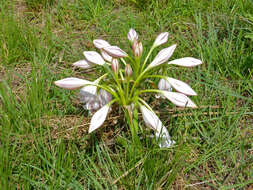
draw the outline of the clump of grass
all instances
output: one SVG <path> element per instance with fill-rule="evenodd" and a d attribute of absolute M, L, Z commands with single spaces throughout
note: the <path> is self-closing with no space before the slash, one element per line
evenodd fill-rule
<path fill-rule="evenodd" d="M 129 0 L 127 1 L 136 5 L 136 6 L 142 10 L 144 10 L 149 6 L 152 1 L 153 3 L 153 0 Z"/>
<path fill-rule="evenodd" d="M 25 0 L 25 4 L 26 3 L 28 9 L 38 11 L 42 9 L 43 8 L 48 8 L 52 6 L 56 1 L 57 0 Z"/>
<path fill-rule="evenodd" d="M 4 10 L 2 9 L 0 16 L 0 22 L 2 23 L 0 27 L 0 37 L 1 43 L 0 56 L 1 64 L 8 65 L 16 65 L 18 61 L 20 65 L 21 62 L 31 61 L 33 57 L 33 55 L 36 51 L 39 43 L 39 41 L 32 27 L 27 26 L 27 25 L 13 16 L 12 13 L 11 14 L 9 10 Z"/>

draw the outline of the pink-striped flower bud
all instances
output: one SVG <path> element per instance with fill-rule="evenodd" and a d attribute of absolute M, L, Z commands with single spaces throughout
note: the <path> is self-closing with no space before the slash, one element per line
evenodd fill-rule
<path fill-rule="evenodd" d="M 105 61 L 106 59 L 106 61 L 111 63 L 113 58 L 107 53 L 103 50 L 101 50 L 101 54 L 104 59 Z"/>
<path fill-rule="evenodd" d="M 119 64 L 118 59 L 112 59 L 112 63 L 111 67 L 112 65 L 112 70 L 116 73 L 117 73 L 119 68 Z"/>
<path fill-rule="evenodd" d="M 132 47 L 134 55 L 136 56 L 134 57 L 141 57 L 143 51 L 143 47 L 141 42 L 139 42 L 136 40 L 134 40 Z"/>
<path fill-rule="evenodd" d="M 129 41 L 133 43 L 135 40 L 138 40 L 138 36 L 137 32 L 133 29 L 131 28 L 128 33 L 128 37 Z"/>
<path fill-rule="evenodd" d="M 105 62 L 101 55 L 98 53 L 94 51 L 84 51 L 83 53 L 87 61 L 94 64 L 99 65 L 104 65 L 105 63 Z"/>
<path fill-rule="evenodd" d="M 129 77 L 132 75 L 132 69 L 130 65 L 128 63 L 125 67 L 125 74 L 128 78 Z"/>
<path fill-rule="evenodd" d="M 107 41 L 100 39 L 95 39 L 94 41 L 93 39 L 93 44 L 94 44 L 96 48 L 101 49 L 105 47 L 110 46 L 110 45 Z"/>
<path fill-rule="evenodd" d="M 103 50 L 109 54 L 111 56 L 115 58 L 121 58 L 126 57 L 129 55 L 118 47 L 116 46 L 107 46 L 109 47 L 104 47 Z"/>
<path fill-rule="evenodd" d="M 159 34 L 155 40 L 154 45 L 156 47 L 161 45 L 167 42 L 168 40 L 168 36 L 169 36 L 168 32 L 164 32 L 160 34 Z"/>
<path fill-rule="evenodd" d="M 67 77 L 69 78 L 65 78 L 54 82 L 56 86 L 66 89 L 73 90 L 90 84 L 91 86 L 92 82 L 86 80 L 73 77 Z"/>
<path fill-rule="evenodd" d="M 148 67 L 150 67 L 150 68 L 158 66 L 162 64 L 167 61 L 168 61 L 168 60 L 172 55 L 176 47 L 176 44 L 173 45 L 167 48 L 161 50 L 157 55 L 153 61 L 152 61 Z"/>

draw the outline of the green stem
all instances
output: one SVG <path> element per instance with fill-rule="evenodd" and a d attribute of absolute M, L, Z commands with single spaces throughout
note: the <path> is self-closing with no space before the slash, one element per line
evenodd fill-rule
<path fill-rule="evenodd" d="M 127 81 L 126 94 L 126 100 L 128 105 L 129 103 L 129 98 L 128 100 L 129 94 L 129 85 L 130 81 L 129 83 L 130 79 L 128 78 L 127 77 Z"/>
<path fill-rule="evenodd" d="M 125 106 L 125 113 L 126 117 L 130 130 L 132 138 L 133 141 L 135 145 L 139 147 L 141 144 L 140 140 L 138 136 L 138 120 L 137 120 L 135 112 L 137 111 L 135 107 L 134 110 L 132 110 L 130 105 L 129 104 L 126 108 Z"/>
<path fill-rule="evenodd" d="M 148 68 L 144 70 L 138 77 L 134 83 L 132 87 L 130 92 L 130 96 L 128 97 L 132 98 L 133 92 L 136 86 L 140 81 L 144 75 L 149 69 L 150 68 Z"/>
<path fill-rule="evenodd" d="M 124 63 L 124 64 L 126 67 L 126 63 L 124 59 L 122 58 L 119 59 Z"/>
<path fill-rule="evenodd" d="M 139 76 L 140 64 L 140 58 L 136 58 L 137 68 L 136 67 L 135 78 L 138 78 L 136 76 Z"/>
<path fill-rule="evenodd" d="M 139 94 L 148 92 L 155 93 L 159 93 L 164 92 L 162 90 L 154 89 L 148 89 L 144 90 L 140 90 L 139 93 Z"/>
<path fill-rule="evenodd" d="M 145 59 L 145 60 L 142 66 L 141 70 L 142 72 L 144 68 L 146 64 L 146 63 L 152 52 L 155 48 L 155 46 L 152 46 L 146 58 Z"/>
<path fill-rule="evenodd" d="M 148 75 L 147 78 L 161 78 L 166 79 L 168 77 L 161 75 Z"/>
<path fill-rule="evenodd" d="M 126 101 L 124 96 L 124 92 L 120 83 L 119 82 L 118 77 L 118 73 L 115 73 L 115 81 L 118 87 L 118 91 L 121 98 L 121 101 L 123 105 L 126 105 Z"/>

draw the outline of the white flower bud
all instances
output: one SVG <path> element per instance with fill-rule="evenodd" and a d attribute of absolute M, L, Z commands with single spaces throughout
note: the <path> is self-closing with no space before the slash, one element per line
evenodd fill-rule
<path fill-rule="evenodd" d="M 138 35 L 135 30 L 131 28 L 128 33 L 128 37 L 129 41 L 133 43 L 135 41 L 133 40 L 138 40 Z"/>
<path fill-rule="evenodd" d="M 119 64 L 118 59 L 112 59 L 112 63 L 111 67 L 112 65 L 112 70 L 116 73 L 117 73 L 119 68 Z"/>
<path fill-rule="evenodd" d="M 155 48 L 156 47 L 165 43 L 168 41 L 168 36 L 169 36 L 168 32 L 164 32 L 160 34 L 159 34 L 156 39 L 154 43 Z"/>
<path fill-rule="evenodd" d="M 155 58 L 148 67 L 151 67 L 149 68 L 154 67 L 159 66 L 159 65 L 164 63 L 164 62 L 168 61 L 168 60 L 172 55 L 176 47 L 176 43 L 175 45 L 173 45 L 160 51 Z"/>
<path fill-rule="evenodd" d="M 119 47 L 115 46 L 109 46 L 104 48 L 103 47 L 104 51 L 105 51 L 111 56 L 115 58 L 120 58 L 129 56 L 127 54 L 127 53 L 120 49 Z"/>
<path fill-rule="evenodd" d="M 129 77 L 132 75 L 132 69 L 130 65 L 128 63 L 125 67 L 125 74 L 128 78 Z"/>
<path fill-rule="evenodd" d="M 101 54 L 102 56 L 106 61 L 111 63 L 113 58 L 107 53 L 103 50 L 101 50 Z"/>
<path fill-rule="evenodd" d="M 179 80 L 173 78 L 167 77 L 166 79 L 172 86 L 175 90 L 182 93 L 186 95 L 193 96 L 197 95 L 197 93 L 187 84 Z"/>
<path fill-rule="evenodd" d="M 84 51 L 83 53 L 87 61 L 94 64 L 100 65 L 104 65 L 105 63 L 104 59 L 102 58 L 100 54 L 94 51 Z"/>
<path fill-rule="evenodd" d="M 73 66 L 79 67 L 84 69 L 88 69 L 92 67 L 93 67 L 93 65 L 87 61 L 85 60 L 81 60 L 79 61 L 78 61 L 74 63 L 73 62 Z"/>
<path fill-rule="evenodd" d="M 143 51 L 143 47 L 141 42 L 139 42 L 136 40 L 134 40 L 132 47 L 135 57 L 141 57 Z"/>
<path fill-rule="evenodd" d="M 94 41 L 93 39 L 93 44 L 94 44 L 96 48 L 101 49 L 105 47 L 110 46 L 110 45 L 107 41 L 100 39 L 95 39 Z"/>
<path fill-rule="evenodd" d="M 160 92 L 169 100 L 174 104 L 177 106 L 182 107 L 190 107 L 195 108 L 197 107 L 193 101 L 185 95 L 177 92 L 173 92 L 164 91 Z"/>
<path fill-rule="evenodd" d="M 202 64 L 202 61 L 198 59 L 190 57 L 185 57 L 183 58 L 182 58 L 170 61 L 169 63 L 168 61 L 168 64 L 172 64 L 186 67 L 192 67 Z"/>
<path fill-rule="evenodd" d="M 92 82 L 82 79 L 71 77 L 63 79 L 62 79 L 54 82 L 56 86 L 67 89 L 71 90 L 83 87 L 84 86 L 90 84 L 92 84 Z"/>

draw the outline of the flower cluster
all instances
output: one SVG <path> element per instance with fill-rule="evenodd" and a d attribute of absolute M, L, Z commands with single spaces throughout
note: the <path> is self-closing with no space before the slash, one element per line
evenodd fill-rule
<path fill-rule="evenodd" d="M 97 66 L 104 68 L 105 74 L 93 81 L 71 77 L 56 81 L 55 84 L 60 87 L 71 90 L 81 88 L 80 93 L 81 101 L 84 105 L 85 109 L 95 112 L 92 117 L 89 129 L 89 134 L 100 127 L 104 122 L 112 104 L 115 103 L 122 107 L 125 112 L 132 135 L 135 136 L 139 126 L 132 120 L 136 119 L 132 115 L 140 110 L 142 114 L 145 125 L 154 130 L 156 139 L 160 139 L 159 144 L 160 147 L 169 147 L 175 142 L 170 139 L 170 136 L 166 128 L 152 109 L 141 97 L 143 93 L 155 93 L 157 98 L 161 97 L 167 99 L 177 106 L 184 107 L 189 107 L 196 108 L 195 103 L 187 96 L 195 96 L 198 94 L 187 84 L 179 80 L 167 76 L 156 74 L 159 67 L 165 64 L 168 66 L 175 65 L 186 67 L 193 67 L 202 64 L 202 61 L 191 57 L 186 57 L 168 61 L 175 50 L 176 44 L 161 50 L 148 65 L 149 58 L 154 49 L 161 45 L 165 44 L 168 40 L 168 32 L 161 33 L 155 40 L 146 57 L 142 59 L 143 49 L 142 43 L 139 40 L 138 35 L 134 29 L 130 29 L 128 36 L 132 49 L 132 57 L 117 46 L 112 46 L 106 41 L 101 39 L 97 39 L 93 41 L 94 46 L 100 51 L 100 53 L 93 51 L 83 51 L 85 59 L 76 62 L 72 65 L 85 69 Z M 146 79 L 159 78 L 158 89 L 144 89 Z"/>

